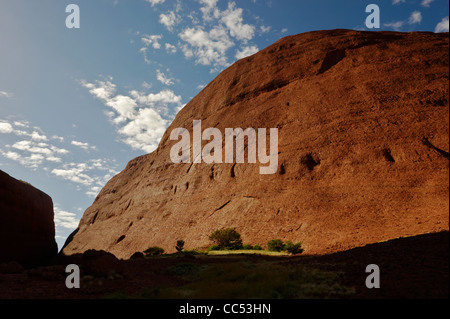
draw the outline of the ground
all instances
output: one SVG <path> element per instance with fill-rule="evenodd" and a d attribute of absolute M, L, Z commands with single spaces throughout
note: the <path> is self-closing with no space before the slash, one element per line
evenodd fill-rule
<path fill-rule="evenodd" d="M 176 255 L 126 260 L 119 260 L 109 253 L 91 251 L 84 254 L 69 257 L 60 256 L 48 265 L 30 269 L 25 269 L 16 263 L 0 264 L 0 299 L 102 299 L 106 298 L 191 299 L 248 299 L 252 298 L 265 299 L 322 299 L 326 298 L 341 299 L 449 299 L 449 236 L 448 231 L 405 238 L 401 238 L 337 253 L 319 256 L 302 255 L 292 256 L 234 255 L 215 256 L 197 255 Z M 79 264 L 81 271 L 80 289 L 68 289 L 65 285 L 66 275 L 65 268 L 68 263 Z M 368 264 L 377 264 L 380 269 L 380 289 L 368 289 L 365 284 L 368 275 L 365 271 Z"/>

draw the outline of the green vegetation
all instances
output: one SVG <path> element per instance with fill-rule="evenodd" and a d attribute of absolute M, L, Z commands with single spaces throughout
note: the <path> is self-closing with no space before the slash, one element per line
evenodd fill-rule
<path fill-rule="evenodd" d="M 280 252 L 284 250 L 284 244 L 282 240 L 278 239 L 273 239 L 268 242 L 268 249 L 269 251 Z"/>
<path fill-rule="evenodd" d="M 301 246 L 303 245 L 299 242 L 294 244 L 293 242 L 289 241 L 285 243 L 283 243 L 283 241 L 279 239 L 273 239 L 268 242 L 268 249 L 269 251 L 278 252 L 285 251 L 291 254 L 300 254 L 304 251 Z"/>
<path fill-rule="evenodd" d="M 164 254 L 164 249 L 160 247 L 154 246 L 155 247 L 151 247 L 144 251 L 144 255 L 147 257 L 150 257 L 159 256 L 163 254 Z"/>
<path fill-rule="evenodd" d="M 179 253 L 183 251 L 185 242 L 184 240 L 178 240 L 177 243 L 176 247 L 175 247 L 177 251 L 178 253 L 179 251 Z"/>
<path fill-rule="evenodd" d="M 290 241 L 287 241 L 284 245 L 284 250 L 291 254 L 295 255 L 296 254 L 300 254 L 304 251 L 301 247 L 302 244 L 300 242 L 295 244 Z"/>
<path fill-rule="evenodd" d="M 208 238 L 214 243 L 206 249 L 184 250 L 185 240 L 178 240 L 175 247 L 177 253 L 167 255 L 165 256 L 175 255 L 197 255 L 201 254 L 210 255 L 248 254 L 252 254 L 280 256 L 300 254 L 304 251 L 301 243 L 294 243 L 288 240 L 285 244 L 281 239 L 273 239 L 268 242 L 268 248 L 266 252 L 260 245 L 243 244 L 242 242 L 241 235 L 233 228 L 222 228 L 214 231 Z M 164 249 L 159 247 L 151 247 L 144 252 L 145 257 L 152 257 L 159 256 L 164 254 Z"/>
<path fill-rule="evenodd" d="M 214 256 L 223 255 L 245 255 L 243 254 L 250 255 L 258 255 L 273 256 L 277 256 L 281 257 L 282 256 L 287 256 L 290 254 L 286 252 L 276 252 L 264 250 L 256 250 L 252 249 L 254 250 L 216 250 L 208 251 L 208 255 Z"/>
<path fill-rule="evenodd" d="M 225 250 L 236 250 L 242 248 L 242 241 L 241 236 L 235 229 L 231 228 L 224 228 L 214 231 L 208 238 L 215 243 L 220 249 Z"/>
<path fill-rule="evenodd" d="M 214 244 L 210 246 L 207 250 L 207 252 L 216 251 L 220 250 L 220 247 L 218 245 Z"/>

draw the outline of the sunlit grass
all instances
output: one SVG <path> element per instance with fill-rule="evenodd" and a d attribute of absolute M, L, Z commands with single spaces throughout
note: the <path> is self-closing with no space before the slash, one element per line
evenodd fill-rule
<path fill-rule="evenodd" d="M 214 251 L 210 251 L 206 254 L 211 255 L 239 255 L 248 254 L 257 255 L 278 256 L 288 256 L 291 254 L 284 252 L 276 252 L 264 250 L 216 250 Z"/>

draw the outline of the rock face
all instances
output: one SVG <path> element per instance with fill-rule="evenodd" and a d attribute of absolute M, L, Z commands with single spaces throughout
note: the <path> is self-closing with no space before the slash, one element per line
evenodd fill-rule
<path fill-rule="evenodd" d="M 57 245 L 55 239 L 55 230 L 53 204 L 52 200 L 48 195 L 28 184 L 13 178 L 0 170 L 0 262 L 16 261 L 28 265 L 33 265 L 45 262 L 56 255 L 57 251 Z"/>
<path fill-rule="evenodd" d="M 313 32 L 284 38 L 253 56 L 240 60 L 223 72 L 181 110 L 163 137 L 156 152 L 132 160 L 122 172 L 110 180 L 84 215 L 73 238 L 64 249 L 65 254 L 79 253 L 90 249 L 105 250 L 123 259 L 152 246 L 161 246 L 168 252 L 174 251 L 177 239 L 185 239 L 187 249 L 209 245 L 208 235 L 217 228 L 234 227 L 241 233 L 244 242 L 265 246 L 270 239 L 301 241 L 307 254 L 333 252 L 399 237 L 448 230 L 449 190 L 449 88 L 449 34 L 376 32 L 335 30 Z M 279 153 L 277 174 L 260 175 L 260 164 L 173 164 L 170 157 L 171 148 L 178 142 L 169 138 L 174 128 L 187 128 L 192 133 L 193 120 L 201 120 L 203 128 L 219 128 L 223 135 L 226 128 L 278 128 Z"/>

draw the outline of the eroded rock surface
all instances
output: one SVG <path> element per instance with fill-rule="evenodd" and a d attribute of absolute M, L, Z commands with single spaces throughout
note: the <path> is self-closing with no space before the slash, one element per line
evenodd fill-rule
<path fill-rule="evenodd" d="M 244 242 L 265 246 L 270 239 L 301 241 L 306 253 L 312 254 L 338 251 L 399 237 L 448 230 L 449 179 L 449 71 L 448 34 L 421 33 L 369 32 L 333 30 L 312 32 L 284 38 L 253 56 L 240 60 L 223 72 L 181 110 L 165 134 L 156 152 L 132 160 L 122 172 L 110 180 L 84 215 L 77 231 L 63 251 L 67 254 L 79 253 L 90 249 L 105 250 L 121 258 L 126 258 L 151 246 L 160 246 L 169 252 L 174 251 L 177 239 L 185 239 L 187 249 L 209 245 L 208 235 L 217 228 L 234 226 L 241 234 Z M 175 142 L 169 138 L 173 128 L 187 128 L 192 133 L 193 120 L 201 120 L 203 128 L 219 128 L 222 133 L 228 128 L 279 128 L 279 169 L 275 175 L 259 175 L 260 164 L 172 164 L 170 151 Z"/>

